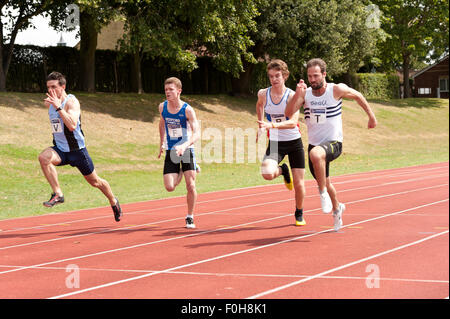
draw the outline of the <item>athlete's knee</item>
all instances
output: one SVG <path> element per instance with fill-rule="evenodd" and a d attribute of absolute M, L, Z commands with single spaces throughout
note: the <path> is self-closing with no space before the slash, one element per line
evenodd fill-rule
<path fill-rule="evenodd" d="M 44 165 L 47 165 L 51 163 L 51 155 L 47 153 L 49 152 L 44 151 L 40 153 L 38 157 L 39 162 Z"/>
<path fill-rule="evenodd" d="M 271 163 L 263 162 L 261 166 L 261 173 L 262 177 L 266 180 L 270 180 L 274 179 L 276 174 L 276 170 L 278 169 L 278 166 L 274 165 L 269 164 Z"/>
<path fill-rule="evenodd" d="M 294 181 L 294 188 L 295 192 L 305 194 L 306 192 L 306 188 L 303 180 L 301 181 Z"/>
<path fill-rule="evenodd" d="M 196 193 L 196 187 L 195 182 L 189 182 L 191 183 L 187 183 L 186 186 L 187 192 L 192 194 L 195 193 Z"/>
<path fill-rule="evenodd" d="M 165 189 L 169 192 L 173 192 L 176 188 L 176 186 L 172 184 L 165 184 L 164 187 L 165 185 Z"/>
<path fill-rule="evenodd" d="M 319 150 L 314 149 L 309 153 L 309 157 L 312 163 L 315 164 L 319 164 L 320 162 L 325 160 L 325 154 Z"/>

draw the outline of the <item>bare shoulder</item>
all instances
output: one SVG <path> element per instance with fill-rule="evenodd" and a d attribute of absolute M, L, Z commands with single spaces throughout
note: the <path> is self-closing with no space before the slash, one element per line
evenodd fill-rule
<path fill-rule="evenodd" d="M 159 113 L 162 113 L 164 106 L 164 102 L 161 102 L 158 107 L 159 111 Z"/>
<path fill-rule="evenodd" d="M 194 109 L 189 103 L 186 107 L 186 113 L 189 118 L 193 118 L 196 117 L 196 114 Z"/>
<path fill-rule="evenodd" d="M 68 109 L 75 111 L 79 111 L 81 107 L 80 108 L 80 103 L 78 99 L 73 95 L 70 95 L 67 100 L 66 104 L 66 110 L 70 110 Z"/>
<path fill-rule="evenodd" d="M 258 103 L 262 104 L 265 103 L 267 92 L 268 88 L 264 88 L 259 90 L 257 95 L 258 99 L 258 100 L 257 104 Z"/>

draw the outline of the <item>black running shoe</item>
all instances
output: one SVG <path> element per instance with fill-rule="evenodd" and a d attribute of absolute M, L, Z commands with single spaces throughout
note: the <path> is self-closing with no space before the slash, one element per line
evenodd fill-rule
<path fill-rule="evenodd" d="M 112 206 L 111 206 L 114 213 L 114 217 L 116 222 L 118 222 L 120 221 L 123 214 L 121 209 L 120 204 L 117 198 L 115 198 L 116 200 L 116 205 Z"/>
<path fill-rule="evenodd" d="M 303 217 L 303 213 L 301 212 L 296 211 L 295 214 L 296 223 L 294 224 L 297 226 L 302 226 L 306 225 L 306 222 L 304 218 Z"/>
<path fill-rule="evenodd" d="M 290 190 L 294 189 L 293 188 L 293 180 L 291 171 L 289 167 L 286 163 L 284 163 L 280 166 L 282 170 L 283 179 L 284 177 L 285 186 Z"/>
<path fill-rule="evenodd" d="M 50 199 L 42 204 L 46 207 L 53 207 L 54 205 L 64 203 L 64 196 L 59 196 L 55 194 L 57 193 L 52 193 Z"/>

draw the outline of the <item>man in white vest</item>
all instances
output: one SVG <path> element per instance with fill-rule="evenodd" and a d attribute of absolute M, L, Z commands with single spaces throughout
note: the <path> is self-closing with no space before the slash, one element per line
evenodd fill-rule
<path fill-rule="evenodd" d="M 323 213 L 329 213 L 333 210 L 334 228 L 336 232 L 343 226 L 342 215 L 346 206 L 338 201 L 337 193 L 329 177 L 329 163 L 339 157 L 342 151 L 343 134 L 342 125 L 342 98 L 354 99 L 368 115 L 368 129 L 375 128 L 377 124 L 376 118 L 367 101 L 361 93 L 342 83 L 336 84 L 326 82 L 326 63 L 321 59 L 311 59 L 307 64 L 307 72 L 308 80 L 311 85 L 308 89 L 302 79 L 297 85 L 296 92 L 286 107 L 285 116 L 289 117 L 296 112 L 304 105 L 304 116 L 308 131 L 308 145 L 309 168 L 318 185 Z"/>

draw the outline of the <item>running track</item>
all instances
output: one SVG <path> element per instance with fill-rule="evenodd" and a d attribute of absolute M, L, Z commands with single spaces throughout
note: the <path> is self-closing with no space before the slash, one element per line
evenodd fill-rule
<path fill-rule="evenodd" d="M 343 217 L 344 228 L 334 233 L 332 216 L 322 213 L 315 183 L 308 179 L 305 206 L 306 227 L 295 227 L 293 216 L 294 203 L 293 194 L 280 184 L 199 194 L 195 218 L 197 230 L 184 229 L 185 197 L 180 197 L 121 205 L 125 216 L 119 224 L 115 222 L 109 207 L 99 208 L 0 221 L 0 299 L 21 298 L 50 299 L 71 298 L 222 299 L 342 299 L 415 298 L 436 299 L 449 298 L 449 162 L 332 177 L 341 201 L 346 203 L 347 209 Z"/>

